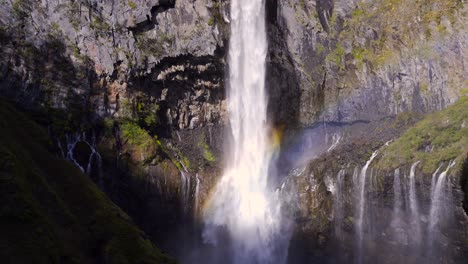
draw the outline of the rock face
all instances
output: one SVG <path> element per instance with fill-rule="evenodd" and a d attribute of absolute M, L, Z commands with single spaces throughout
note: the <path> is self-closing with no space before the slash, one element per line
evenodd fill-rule
<path fill-rule="evenodd" d="M 183 221 L 196 223 L 199 211 L 221 171 L 221 158 L 226 136 L 225 57 L 229 35 L 229 0 L 203 0 L 95 1 L 15 0 L 4 3 L 0 12 L 0 94 L 27 110 L 35 113 L 35 118 L 47 127 L 62 155 L 81 167 L 91 178 L 157 242 L 168 241 Z M 463 95 L 468 74 L 465 66 L 467 59 L 466 7 L 464 1 L 332 0 L 266 1 L 269 44 L 267 62 L 270 122 L 273 126 L 287 129 L 282 152 L 279 166 L 280 180 L 291 181 L 290 190 L 300 198 L 298 232 L 294 239 L 298 248 L 312 237 L 316 243 L 302 251 L 319 259 L 330 243 L 331 221 L 333 217 L 333 197 L 324 179 L 336 179 L 341 169 L 346 180 L 345 189 L 350 191 L 349 180 L 356 167 L 362 167 L 371 152 L 402 133 L 424 114 L 444 109 L 453 104 Z M 385 160 L 379 175 L 391 175 L 397 167 L 406 173 L 415 159 L 407 152 L 403 161 L 394 158 Z M 295 128 L 307 128 L 301 138 L 308 137 L 315 148 L 305 155 L 292 155 L 288 145 L 301 133 Z M 427 176 L 435 170 L 434 164 L 454 158 L 453 151 L 437 153 L 420 174 Z M 290 170 L 309 163 L 312 158 L 316 158 L 299 177 L 286 177 Z M 392 189 L 390 181 L 382 176 L 385 191 Z M 420 148 L 429 151 L 432 145 L 423 140 Z M 388 199 L 387 193 L 375 193 L 382 200 Z M 352 218 L 342 224 L 352 227 Z M 309 138 L 317 131 L 317 141 Z"/>
<path fill-rule="evenodd" d="M 280 65 L 279 81 L 271 82 L 273 104 L 281 106 L 288 102 L 289 109 L 276 111 L 284 115 L 285 112 L 295 114 L 297 123 L 303 126 L 310 125 L 317 121 L 351 122 L 357 120 L 376 120 L 408 111 L 429 112 L 442 109 L 456 101 L 461 93 L 467 69 L 463 66 L 467 59 L 465 51 L 467 43 L 466 22 L 461 18 L 466 12 L 464 5 L 454 2 L 433 1 L 422 3 L 415 1 L 406 2 L 396 1 L 389 2 L 377 0 L 371 1 L 289 1 L 276 1 L 276 12 L 270 11 L 272 48 L 272 61 Z M 292 118 L 279 115 L 279 121 L 287 122 Z M 275 81 L 277 69 L 271 71 Z M 408 5 L 415 7 L 408 9 Z"/>
<path fill-rule="evenodd" d="M 225 94 L 224 90 L 225 46 L 228 35 L 228 3 L 224 1 L 198 0 L 194 1 L 177 0 L 131 1 L 75 1 L 71 2 L 15 0 L 4 4 L 0 13 L 0 94 L 10 99 L 23 108 L 35 113 L 42 124 L 47 126 L 59 149 L 59 154 L 81 168 L 121 207 L 159 244 L 170 240 L 182 221 L 195 215 L 193 211 L 200 206 L 219 170 L 220 152 L 224 143 L 220 140 L 225 122 Z"/>
<path fill-rule="evenodd" d="M 171 108 L 171 113 L 167 116 L 175 127 L 189 128 L 191 121 L 194 128 L 197 122 L 217 122 L 216 117 L 211 117 L 213 110 L 207 109 L 203 112 L 206 116 L 196 116 L 194 112 L 187 114 L 187 108 L 200 108 L 202 101 L 209 101 L 211 105 L 204 108 L 220 107 L 223 93 L 213 89 L 222 85 L 224 46 L 226 38 L 224 11 L 226 7 L 223 2 L 205 1 L 76 1 L 69 5 L 54 1 L 36 2 L 19 0 L 5 5 L 0 14 L 2 38 L 2 93 L 14 98 L 19 102 L 30 107 L 45 106 L 64 109 L 70 108 L 68 103 L 75 98 L 97 115 L 103 117 L 118 115 L 119 107 L 125 99 L 132 100 L 135 92 L 147 88 L 153 90 L 153 94 L 144 95 L 158 103 L 168 97 L 179 97 L 165 108 Z M 186 101 L 183 107 L 179 101 Z M 190 77 L 188 83 L 183 83 Z"/>

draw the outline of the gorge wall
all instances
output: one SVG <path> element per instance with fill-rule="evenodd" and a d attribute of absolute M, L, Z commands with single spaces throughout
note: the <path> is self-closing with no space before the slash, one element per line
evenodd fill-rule
<path fill-rule="evenodd" d="M 223 167 L 222 157 L 227 122 L 225 92 L 226 53 L 229 35 L 229 1 L 219 0 L 49 1 L 14 0 L 3 2 L 0 12 L 0 94 L 24 110 L 35 113 L 34 118 L 47 129 L 55 142 L 57 154 L 81 167 L 115 203 L 127 212 L 155 243 L 177 254 L 172 243 L 178 244 L 181 223 L 193 222 L 195 227 L 188 228 L 195 233 L 198 215 Z M 273 126 L 284 133 L 280 157 L 277 162 L 278 182 L 296 182 L 284 188 L 296 188 L 300 201 L 296 213 L 297 232 L 294 240 L 302 251 L 294 254 L 321 258 L 333 244 L 333 196 L 324 181 L 327 177 L 335 180 L 343 168 L 346 179 L 353 174 L 354 167 L 362 168 L 373 151 L 398 138 L 421 119 L 424 123 L 426 114 L 450 107 L 466 94 L 467 56 L 466 4 L 462 1 L 417 0 L 403 1 L 366 0 L 362 1 L 328 0 L 306 1 L 295 0 L 281 1 L 266 1 L 269 45 L 266 86 L 269 92 L 268 115 Z M 459 211 L 463 197 L 458 179 L 467 151 L 466 134 L 455 137 L 450 131 L 438 138 L 430 137 L 441 132 L 422 128 L 424 137 L 388 146 L 402 159 L 384 159 L 383 149 L 375 162 L 384 190 L 392 190 L 394 184 L 385 175 L 393 175 L 396 168 L 407 172 L 415 161 L 421 161 L 419 176 L 424 183 L 440 164 L 458 160 L 452 174 L 460 226 L 464 227 L 455 240 L 462 249 L 466 244 L 458 236 L 468 230 L 466 217 Z M 434 125 L 466 131 L 466 103 L 454 106 L 462 117 L 450 123 L 442 118 Z M 291 169 L 307 167 L 297 178 L 291 175 Z M 351 199 L 346 202 L 351 209 L 356 201 Z M 386 192 L 374 194 L 387 200 Z M 420 189 L 427 201 L 427 189 Z M 301 247 L 312 241 L 310 248 Z M 304 143 L 306 137 L 314 138 Z M 455 249 L 453 255 L 461 256 Z"/>

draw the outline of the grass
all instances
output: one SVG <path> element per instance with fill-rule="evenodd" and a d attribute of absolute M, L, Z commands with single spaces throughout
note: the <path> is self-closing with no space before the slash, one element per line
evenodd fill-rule
<path fill-rule="evenodd" d="M 468 152 L 468 96 L 462 96 L 458 102 L 444 110 L 429 115 L 419 122 L 388 147 L 384 152 L 382 159 L 379 162 L 378 166 L 385 168 L 395 168 L 408 163 L 420 160 L 424 173 L 431 173 L 437 168 L 440 162 L 457 159 L 459 165 Z"/>

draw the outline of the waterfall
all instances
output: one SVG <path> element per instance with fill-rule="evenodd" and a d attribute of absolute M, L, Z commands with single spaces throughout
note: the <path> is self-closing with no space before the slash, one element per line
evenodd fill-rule
<path fill-rule="evenodd" d="M 195 177 L 196 181 L 194 197 L 194 213 L 197 217 L 198 212 L 199 200 L 199 195 L 200 181 L 198 173 L 196 173 Z"/>
<path fill-rule="evenodd" d="M 355 186 L 359 193 L 356 204 L 357 208 L 356 213 L 357 211 L 357 217 L 356 221 L 355 226 L 357 237 L 358 257 L 357 262 L 362 264 L 362 253 L 363 231 L 364 213 L 366 204 L 365 193 L 366 180 L 366 176 L 368 168 L 373 160 L 377 156 L 378 150 L 372 153 L 370 158 L 362 169 L 358 179 L 354 182 L 359 185 Z"/>
<path fill-rule="evenodd" d="M 81 141 L 81 135 L 78 134 L 76 137 L 73 137 L 67 134 L 66 137 L 66 143 L 67 147 L 66 158 L 67 159 L 71 161 L 83 172 L 85 172 L 85 170 L 78 162 L 75 158 L 73 152 L 75 148 L 77 143 Z"/>
<path fill-rule="evenodd" d="M 345 170 L 341 169 L 338 174 L 337 177 L 334 190 L 334 199 L 333 203 L 334 219 L 334 223 L 335 235 L 338 240 L 343 240 L 343 220 L 344 216 L 345 186 L 344 178 L 345 174 Z"/>
<path fill-rule="evenodd" d="M 431 204 L 433 201 L 434 193 L 436 185 L 437 175 L 437 174 L 441 168 L 442 166 L 441 164 L 432 175 L 431 184 Z"/>
<path fill-rule="evenodd" d="M 418 245 L 422 241 L 422 237 L 420 221 L 419 219 L 420 217 L 419 208 L 416 194 L 415 177 L 415 171 L 416 167 L 420 162 L 421 161 L 416 161 L 418 162 L 413 163 L 410 170 L 409 185 L 409 202 L 411 217 L 411 222 L 410 220 L 411 228 L 414 233 L 412 234 L 413 244 L 414 245 Z"/>
<path fill-rule="evenodd" d="M 393 235 L 396 241 L 401 245 L 408 245 L 408 238 L 407 233 L 405 230 L 405 224 L 402 218 L 403 205 L 402 194 L 402 189 L 400 175 L 400 170 L 398 167 L 394 172 L 393 189 L 394 195 L 393 214 L 391 223 L 391 227 L 393 231 Z"/>
<path fill-rule="evenodd" d="M 434 241 L 438 236 L 440 232 L 440 228 L 439 226 L 443 218 L 447 217 L 446 212 L 449 213 L 451 210 L 447 209 L 450 205 L 450 196 L 448 196 L 449 189 L 447 177 L 448 171 L 456 164 L 453 160 L 442 173 L 438 177 L 437 181 L 434 180 L 435 186 L 431 186 L 432 192 L 430 211 L 429 216 L 428 238 L 429 246 L 430 251 Z M 439 171 L 440 167 L 439 168 L 434 174 L 435 174 Z"/>
<path fill-rule="evenodd" d="M 275 201 L 273 188 L 267 186 L 268 170 L 272 152 L 268 144 L 267 101 L 264 84 L 265 80 L 265 61 L 267 50 L 267 42 L 265 26 L 265 0 L 233 0 L 230 9 L 231 33 L 228 58 L 229 66 L 229 87 L 227 95 L 230 127 L 233 141 L 227 157 L 228 161 L 222 177 L 215 187 L 213 195 L 205 209 L 203 217 L 205 227 L 203 231 L 204 241 L 220 249 L 228 249 L 233 263 L 279 263 L 284 262 L 286 249 L 280 242 L 285 234 L 280 232 L 281 223 L 279 202 Z"/>
<path fill-rule="evenodd" d="M 189 204 L 189 198 L 191 186 L 190 185 L 190 177 L 187 176 L 184 171 L 181 170 L 180 172 L 181 178 L 181 185 L 180 189 L 182 206 L 184 212 L 187 212 Z"/>

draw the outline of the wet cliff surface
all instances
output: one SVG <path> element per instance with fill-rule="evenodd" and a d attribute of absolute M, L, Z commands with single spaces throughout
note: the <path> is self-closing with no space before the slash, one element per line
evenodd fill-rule
<path fill-rule="evenodd" d="M 356 189 L 353 184 L 354 170 L 360 173 L 373 151 L 379 149 L 379 153 L 368 169 L 367 182 L 373 180 L 363 195 L 376 203 L 364 210 L 367 216 L 373 207 L 385 220 L 393 217 L 395 169 L 399 169 L 401 175 L 410 174 L 411 164 L 421 161 L 415 168 L 417 192 L 423 218 L 430 215 L 432 176 L 438 167 L 444 171 L 452 160 L 457 163 L 448 173 L 453 192 L 454 218 L 452 228 L 443 234 L 448 242 L 438 246 L 450 253 L 452 262 L 465 258 L 467 221 L 462 209 L 463 192 L 467 185 L 461 168 L 466 154 L 466 102 L 461 99 L 466 92 L 467 31 L 465 27 L 466 7 L 463 1 L 386 1 L 376 0 L 356 1 L 326 0 L 308 1 L 291 0 L 266 2 L 269 49 L 267 60 L 267 88 L 269 92 L 269 122 L 284 134 L 276 171 L 278 187 L 283 183 L 298 206 L 291 213 L 296 224 L 296 232 L 291 244 L 291 263 L 311 259 L 326 260 L 338 250 L 346 257 L 356 257 L 358 250 L 352 246 L 356 237 Z M 180 253 L 182 234 L 191 233 L 190 240 L 200 241 L 197 224 L 205 201 L 222 171 L 224 146 L 231 136 L 226 134 L 226 53 L 229 34 L 229 0 L 89 1 L 68 2 L 15 0 L 2 3 L 0 14 L 0 94 L 34 115 L 34 119 L 47 129 L 59 156 L 69 161 L 85 173 L 144 230 L 151 240 L 176 255 Z M 362 230 L 365 237 L 380 241 L 379 247 L 393 247 L 392 242 L 414 246 L 411 241 L 403 243 L 389 221 L 374 219 L 362 223 L 375 224 L 374 230 Z M 449 107 L 461 100 L 436 123 L 427 124 L 432 117 L 426 115 Z M 342 190 L 341 215 L 336 213 L 338 184 Z M 405 222 L 411 218 L 404 201 L 401 211 Z M 364 243 L 360 252 L 374 252 L 380 250 Z M 388 259 L 389 263 L 400 262 L 404 255 Z M 421 219 L 422 230 L 429 227 L 429 220 Z M 401 178 L 402 189 L 409 184 L 409 179 Z M 430 256 L 416 255 L 414 262 Z M 340 222 L 340 231 L 336 231 L 335 222 Z M 369 261 L 378 261 L 369 253 Z"/>

